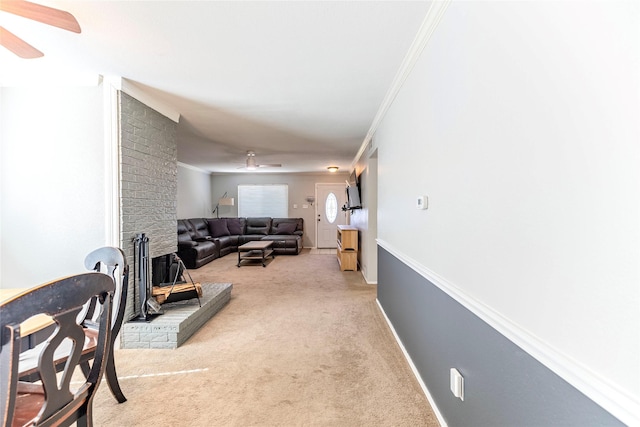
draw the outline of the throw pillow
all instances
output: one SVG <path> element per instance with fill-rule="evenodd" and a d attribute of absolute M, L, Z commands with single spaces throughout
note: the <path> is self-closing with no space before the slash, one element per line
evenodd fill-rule
<path fill-rule="evenodd" d="M 241 219 L 237 218 L 227 218 L 226 221 L 227 226 L 229 231 L 231 235 L 240 235 L 244 234 L 243 225 Z"/>
<path fill-rule="evenodd" d="M 214 219 L 208 221 L 209 228 L 212 236 L 215 237 L 227 236 L 231 234 L 227 226 L 226 220 L 220 219 Z"/>
<path fill-rule="evenodd" d="M 296 224 L 294 223 L 280 223 L 276 229 L 275 235 L 292 235 L 296 229 Z"/>

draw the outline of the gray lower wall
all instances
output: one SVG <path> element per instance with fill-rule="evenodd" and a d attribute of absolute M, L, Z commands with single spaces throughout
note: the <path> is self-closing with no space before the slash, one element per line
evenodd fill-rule
<path fill-rule="evenodd" d="M 450 427 L 467 426 L 479 427 L 518 426 L 619 426 L 623 424 L 558 376 L 411 268 L 382 248 L 378 246 L 378 299 L 416 367 L 441 413 Z M 449 371 L 454 366 L 465 378 L 465 400 L 461 401 L 453 396 L 449 387 Z"/>

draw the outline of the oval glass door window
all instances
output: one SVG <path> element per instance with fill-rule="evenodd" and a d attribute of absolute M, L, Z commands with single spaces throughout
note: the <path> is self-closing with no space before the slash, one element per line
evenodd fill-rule
<path fill-rule="evenodd" d="M 335 194 L 331 192 L 329 193 L 325 202 L 325 212 L 328 223 L 334 223 L 337 217 L 338 209 L 338 203 Z"/>

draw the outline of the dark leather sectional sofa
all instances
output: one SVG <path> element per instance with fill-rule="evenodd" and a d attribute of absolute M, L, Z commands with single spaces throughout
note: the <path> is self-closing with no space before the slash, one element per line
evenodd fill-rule
<path fill-rule="evenodd" d="M 237 251 L 238 246 L 250 241 L 263 240 L 270 240 L 274 242 L 272 247 L 275 255 L 297 255 L 302 251 L 303 218 L 273 218 L 267 217 L 249 218 L 201 218 L 181 219 L 177 221 L 178 245 L 178 255 L 183 261 L 187 268 L 198 268 L 215 259 Z"/>

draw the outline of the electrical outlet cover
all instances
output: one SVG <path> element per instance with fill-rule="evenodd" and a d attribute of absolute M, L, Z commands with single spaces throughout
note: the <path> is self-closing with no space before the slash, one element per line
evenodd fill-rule
<path fill-rule="evenodd" d="M 451 390 L 455 397 L 459 398 L 464 402 L 464 379 L 458 370 L 454 368 L 450 368 L 450 386 Z"/>

